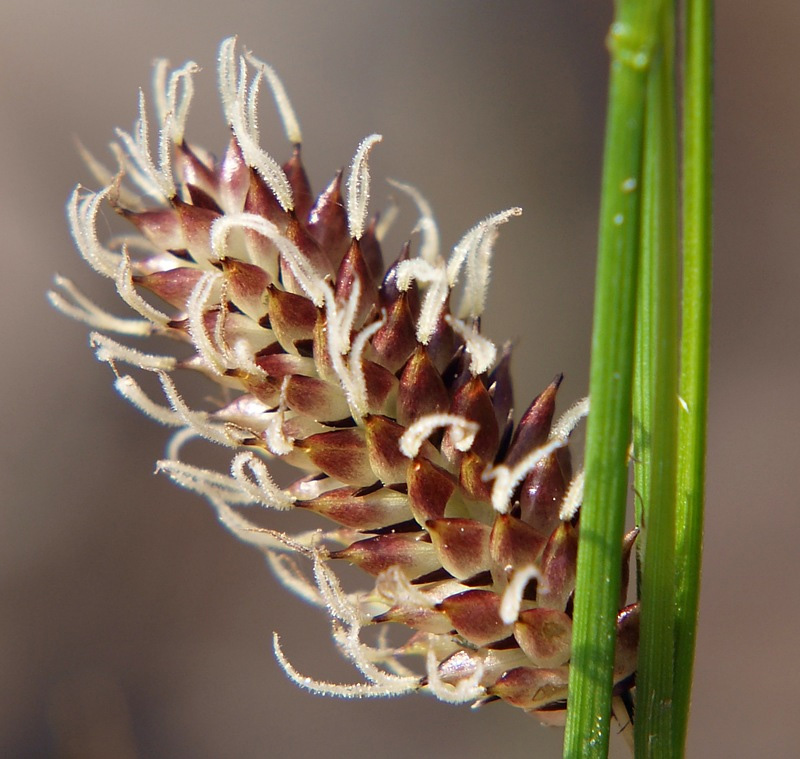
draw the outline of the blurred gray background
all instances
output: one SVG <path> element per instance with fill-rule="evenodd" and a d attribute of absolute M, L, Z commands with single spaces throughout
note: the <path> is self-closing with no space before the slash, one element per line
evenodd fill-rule
<path fill-rule="evenodd" d="M 54 313 L 43 299 L 54 271 L 70 276 L 102 302 L 113 303 L 109 288 L 78 261 L 64 221 L 64 202 L 76 182 L 92 183 L 73 146 L 74 135 L 101 156 L 115 126 L 131 127 L 138 86 L 149 86 L 151 59 L 164 54 L 177 64 L 191 57 L 204 66 L 188 130 L 189 139 L 220 152 L 227 138 L 215 92 L 215 58 L 219 40 L 232 33 L 280 71 L 303 124 L 307 167 L 317 190 L 350 158 L 359 139 L 377 130 L 385 139 L 373 152 L 374 210 L 386 201 L 385 175 L 415 183 L 435 207 L 446 246 L 487 213 L 520 204 L 526 212 L 501 230 L 485 327 L 495 339 L 514 338 L 518 406 L 525 405 L 558 371 L 564 371 L 563 406 L 586 392 L 600 159 L 607 70 L 604 42 L 611 2 L 552 0 L 533 2 L 325 2 L 308 0 L 129 2 L 7 2 L 0 31 L 0 228 L 2 232 L 2 528 L 0 532 L 0 755 L 11 757 L 243 757 L 323 755 L 328 759 L 375 756 L 522 757 L 560 755 L 561 731 L 544 728 L 514 709 L 494 704 L 476 713 L 419 696 L 393 701 L 350 703 L 316 698 L 289 684 L 272 658 L 271 632 L 280 631 L 289 657 L 304 673 L 351 683 L 357 675 L 334 654 L 325 617 L 279 589 L 259 557 L 220 528 L 206 504 L 151 473 L 169 434 L 135 412 L 112 391 L 112 373 L 91 358 L 84 328 Z M 706 555 L 690 756 L 790 756 L 796 746 L 799 511 L 797 449 L 800 97 L 798 89 L 800 4 L 725 0 L 718 8 L 716 262 Z M 281 160 L 288 152 L 265 96 L 262 108 L 264 143 Z M 397 228 L 411 227 L 415 214 L 407 205 Z"/>

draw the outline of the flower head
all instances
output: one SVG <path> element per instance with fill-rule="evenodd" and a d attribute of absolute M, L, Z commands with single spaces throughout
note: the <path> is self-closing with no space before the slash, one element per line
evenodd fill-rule
<path fill-rule="evenodd" d="M 330 613 L 336 645 L 364 676 L 360 684 L 339 685 L 311 680 L 293 668 L 275 636 L 277 658 L 293 681 L 316 692 L 352 697 L 391 695 L 424 689 L 449 702 L 501 700 L 542 715 L 563 708 L 566 699 L 582 476 L 573 478 L 567 439 L 589 407 L 584 400 L 554 421 L 559 376 L 535 399 L 516 426 L 513 422 L 509 348 L 498 350 L 479 330 L 489 280 L 491 254 L 500 226 L 521 212 L 517 207 L 491 215 L 471 228 L 446 257 L 441 253 L 438 229 L 427 201 L 412 186 L 392 182 L 419 210 L 417 253 L 408 243 L 394 262 L 384 268 L 381 242 L 387 223 L 369 217 L 369 153 L 382 138 L 372 134 L 359 144 L 346 177 L 340 172 L 315 200 L 301 160 L 301 128 L 274 69 L 250 54 L 237 55 L 235 38 L 222 42 L 218 82 L 232 139 L 220 160 L 186 141 L 185 130 L 197 66 L 191 62 L 171 72 L 163 60 L 156 65 L 154 102 L 158 125 L 157 145 L 151 138 L 144 95 L 133 132 L 118 131 L 116 173 L 86 155 L 103 191 L 76 189 L 67 207 L 76 246 L 93 269 L 111 280 L 135 317 L 121 318 L 102 311 L 63 278 L 49 297 L 58 308 L 95 328 L 91 340 L 98 358 L 113 366 L 118 391 L 147 415 L 178 429 L 159 468 L 177 483 L 206 497 L 228 530 L 261 550 L 284 585 Z M 267 81 L 294 152 L 283 167 L 259 145 L 258 90 Z M 299 536 L 257 526 L 242 515 L 241 506 L 314 511 L 326 526 Z M 198 436 L 234 450 L 229 474 L 199 468 L 180 460 L 184 443 Z M 636 608 L 620 611 L 617 680 L 622 690 L 630 686 L 635 669 Z M 189 408 L 174 377 L 191 372 L 204 375 L 221 388 L 224 401 L 209 410 Z M 95 218 L 105 202 L 133 224 L 139 233 L 105 243 L 98 238 Z M 347 594 L 335 574 L 340 562 L 356 565 L 372 578 L 366 591 Z M 110 332 L 137 339 L 156 334 L 174 340 L 175 354 L 132 347 L 107 336 Z M 411 631 L 400 646 L 364 642 L 364 628 L 384 629 L 393 622 Z M 304 473 L 286 489 L 274 482 L 266 463 L 280 457 Z M 153 400 L 125 366 L 157 375 L 165 401 Z"/>

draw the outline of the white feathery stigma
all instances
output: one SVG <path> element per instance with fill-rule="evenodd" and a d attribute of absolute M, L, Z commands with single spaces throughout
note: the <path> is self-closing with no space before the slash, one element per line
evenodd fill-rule
<path fill-rule="evenodd" d="M 367 414 L 369 409 L 368 389 L 362 363 L 362 354 L 370 339 L 385 323 L 385 316 L 362 329 L 351 342 L 351 336 L 361 292 L 361 283 L 358 277 L 353 279 L 353 287 L 350 296 L 343 305 L 339 304 L 331 287 L 327 286 L 325 302 L 329 356 L 333 370 L 345 394 L 354 419 L 359 420 Z M 343 357 L 349 353 L 347 362 Z"/>
<path fill-rule="evenodd" d="M 258 75 L 266 79 L 272 93 L 278 112 L 283 124 L 285 133 L 289 142 L 296 146 L 302 144 L 302 135 L 298 119 L 282 82 L 273 67 L 258 58 L 249 51 L 245 51 L 245 56 L 248 62 L 258 71 Z M 257 85 L 255 80 L 253 90 L 257 93 Z M 255 102 L 252 109 L 255 111 Z"/>
<path fill-rule="evenodd" d="M 165 397 L 176 414 L 183 422 L 186 427 L 191 429 L 199 436 L 225 447 L 233 447 L 225 427 L 217 423 L 210 421 L 208 413 L 201 411 L 195 411 L 189 408 L 179 393 L 169 374 L 165 371 L 158 371 L 157 375 L 161 384 Z"/>
<path fill-rule="evenodd" d="M 588 396 L 574 403 L 559 419 L 553 426 L 550 433 L 550 439 L 567 439 L 572 433 L 578 424 L 583 418 L 587 417 L 590 409 L 590 400 Z"/>
<path fill-rule="evenodd" d="M 215 220 L 211 227 L 211 245 L 213 254 L 220 260 L 227 256 L 227 241 L 230 231 L 235 228 L 251 230 L 269 239 L 275 246 L 303 290 L 316 306 L 320 307 L 325 303 L 326 292 L 324 279 L 307 257 L 303 256 L 295 244 L 281 233 L 275 224 L 259 215 L 250 213 L 226 214 Z"/>
<path fill-rule="evenodd" d="M 265 465 L 251 452 L 239 452 L 233 459 L 231 465 L 231 474 L 245 492 L 251 494 L 256 502 L 265 507 L 283 510 L 291 508 L 296 499 L 279 488 L 274 481 Z M 254 482 L 247 473 L 248 468 L 252 474 Z"/>
<path fill-rule="evenodd" d="M 269 452 L 276 456 L 287 455 L 293 450 L 293 443 L 287 436 L 284 430 L 285 415 L 287 407 L 287 389 L 289 381 L 288 375 L 282 379 L 278 408 L 270 415 L 270 420 L 267 425 L 265 431 L 265 439 Z"/>
<path fill-rule="evenodd" d="M 429 649 L 426 659 L 426 665 L 428 681 L 427 685 L 431 692 L 440 700 L 446 703 L 459 704 L 477 700 L 485 695 L 485 689 L 479 685 L 484 674 L 484 663 L 476 656 L 477 662 L 471 676 L 460 680 L 454 684 L 445 683 L 439 673 L 439 665 L 433 649 Z"/>
<path fill-rule="evenodd" d="M 147 416 L 167 426 L 185 427 L 185 420 L 172 409 L 153 402 L 131 375 L 121 375 L 115 379 L 114 386 L 121 396 Z"/>
<path fill-rule="evenodd" d="M 582 468 L 573 478 L 566 493 L 563 498 L 559 513 L 559 519 L 562 521 L 568 521 L 573 518 L 582 504 L 584 489 L 585 473 Z"/>
<path fill-rule="evenodd" d="M 105 248 L 98 240 L 96 228 L 96 220 L 100 205 L 114 189 L 110 186 L 99 192 L 87 192 L 83 195 L 83 189 L 79 184 L 73 192 L 67 205 L 67 213 L 70 229 L 77 248 L 86 262 L 98 273 L 109 278 L 114 279 L 122 256 Z"/>
<path fill-rule="evenodd" d="M 466 266 L 466 280 L 462 299 L 457 315 L 461 318 L 477 318 L 483 313 L 489 283 L 491 258 L 494 243 L 497 237 L 499 225 L 506 223 L 512 217 L 521 215 L 523 209 L 515 207 L 486 218 L 469 230 L 455 247 L 447 264 L 448 282 L 451 288 L 457 280 L 462 267 Z"/>
<path fill-rule="evenodd" d="M 227 367 L 224 355 L 209 333 L 206 322 L 206 315 L 209 305 L 213 301 L 219 304 L 220 300 L 219 287 L 223 281 L 220 273 L 211 271 L 203 274 L 193 289 L 186 305 L 189 330 L 194 344 L 208 369 L 219 375 L 224 375 Z M 215 315 L 215 333 L 224 320 L 224 313 L 220 310 Z"/>
<path fill-rule="evenodd" d="M 521 607 L 524 591 L 529 582 L 534 579 L 541 580 L 542 578 L 539 568 L 534 565 L 529 565 L 516 568 L 503 594 L 500 607 L 500 620 L 507 625 L 511 625 L 517 620 Z"/>
<path fill-rule="evenodd" d="M 288 660 L 281 648 L 278 634 L 273 632 L 273 649 L 277 660 L 287 677 L 298 686 L 316 694 L 349 699 L 377 698 L 394 696 L 412 692 L 417 689 L 417 683 L 404 683 L 394 688 L 372 683 L 338 684 L 321 681 L 300 674 Z"/>
<path fill-rule="evenodd" d="M 279 553 L 265 549 L 264 553 L 271 570 L 284 587 L 306 602 L 319 608 L 325 608 L 325 604 L 316 586 L 309 581 L 292 556 L 284 553 Z"/>
<path fill-rule="evenodd" d="M 399 290 L 404 291 L 408 290 L 413 280 L 426 287 L 426 291 L 421 306 L 416 329 L 417 340 L 424 345 L 429 344 L 439 322 L 443 308 L 450 291 L 444 262 L 441 258 L 432 263 L 422 259 L 413 259 L 401 262 L 397 268 L 397 285 Z"/>
<path fill-rule="evenodd" d="M 350 234 L 352 238 L 359 240 L 365 231 L 370 191 L 370 177 L 368 160 L 369 154 L 373 146 L 382 140 L 382 135 L 372 134 L 362 140 L 357 149 L 352 162 L 351 169 L 347 182 L 347 212 Z"/>
<path fill-rule="evenodd" d="M 131 261 L 126 248 L 122 249 L 122 256 L 115 279 L 116 289 L 122 300 L 135 311 L 149 321 L 154 327 L 163 328 L 169 323 L 170 317 L 149 304 L 139 294 L 134 285 Z"/>
<path fill-rule="evenodd" d="M 91 332 L 89 338 L 90 346 L 95 348 L 95 354 L 98 360 L 111 364 L 113 369 L 115 362 L 119 361 L 130 364 L 144 370 L 155 371 L 172 371 L 177 366 L 177 360 L 171 356 L 161 356 L 145 353 L 136 349 L 125 346 L 108 337 L 97 332 Z"/>
<path fill-rule="evenodd" d="M 244 490 L 239 483 L 230 477 L 215 471 L 194 466 L 177 460 L 164 459 L 157 462 L 156 473 L 164 473 L 178 485 L 208 498 L 215 498 L 230 505 L 243 506 L 251 506 L 254 502 L 252 495 Z"/>
<path fill-rule="evenodd" d="M 473 326 L 468 325 L 464 322 L 448 314 L 444 318 L 457 334 L 464 339 L 466 351 L 470 354 L 470 363 L 469 368 L 472 375 L 477 376 L 485 372 L 494 365 L 497 353 L 497 349 L 494 343 L 483 335 Z"/>
<path fill-rule="evenodd" d="M 199 66 L 193 61 L 188 62 L 167 76 L 169 69 L 169 61 L 165 59 L 158 59 L 155 65 L 153 82 L 154 98 L 156 114 L 161 127 L 159 143 L 159 161 L 162 167 L 169 167 L 172 145 L 181 145 L 184 140 L 185 127 L 189 109 L 194 93 L 193 75 L 199 71 Z"/>
<path fill-rule="evenodd" d="M 236 37 L 231 37 L 223 41 L 219 54 L 219 84 L 224 113 L 235 135 L 247 164 L 258 172 L 272 191 L 283 209 L 290 212 L 295 206 L 291 186 L 281 167 L 259 144 L 259 133 L 257 121 L 257 98 L 259 83 L 264 74 L 260 68 L 252 84 L 248 85 L 248 75 L 247 61 L 244 56 L 239 56 L 237 66 L 236 45 Z"/>
<path fill-rule="evenodd" d="M 399 447 L 405 457 L 413 458 L 417 456 L 423 444 L 437 429 L 448 428 L 453 445 L 457 450 L 466 451 L 471 447 L 480 428 L 477 423 L 457 415 L 446 413 L 433 413 L 422 416 L 408 427 L 400 438 Z"/>
<path fill-rule="evenodd" d="M 422 238 L 419 253 L 419 258 L 432 264 L 440 258 L 440 238 L 438 226 L 435 220 L 431 206 L 421 193 L 412 185 L 389 179 L 389 184 L 407 195 L 413 200 L 419 210 L 420 216 L 414 231 L 419 231 Z"/>
<path fill-rule="evenodd" d="M 375 237 L 379 243 L 383 243 L 383 241 L 399 215 L 400 209 L 393 199 L 389 198 L 388 204 L 381 212 L 378 216 L 374 231 Z"/>
<path fill-rule="evenodd" d="M 141 337 L 150 335 L 153 331 L 153 324 L 146 320 L 121 318 L 108 313 L 96 305 L 88 298 L 80 292 L 73 282 L 66 278 L 56 275 L 54 279 L 54 289 L 47 292 L 47 298 L 54 307 L 69 317 L 86 324 L 94 329 L 113 332 L 124 335 Z"/>
<path fill-rule="evenodd" d="M 117 128 L 116 133 L 127 155 L 125 166 L 126 172 L 138 187 L 147 195 L 156 199 L 167 201 L 174 197 L 176 193 L 171 162 L 172 143 L 171 124 L 173 117 L 172 112 L 165 113 L 165 122 L 160 131 L 158 147 L 158 166 L 154 160 L 150 146 L 148 118 L 144 93 L 139 91 L 139 115 L 133 129 L 133 134 Z"/>

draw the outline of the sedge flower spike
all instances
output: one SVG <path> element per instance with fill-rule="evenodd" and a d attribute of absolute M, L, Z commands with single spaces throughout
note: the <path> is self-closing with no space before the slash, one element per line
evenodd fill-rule
<path fill-rule="evenodd" d="M 120 394 L 145 414 L 177 430 L 156 470 L 207 499 L 226 528 L 260 551 L 284 586 L 330 614 L 335 644 L 360 673 L 360 683 L 336 684 L 312 680 L 292 664 L 276 632 L 274 652 L 290 680 L 316 693 L 358 698 L 426 691 L 447 702 L 503 701 L 550 720 L 565 708 L 570 657 L 571 611 L 578 548 L 582 475 L 572 482 L 569 434 L 589 410 L 585 401 L 554 422 L 559 376 L 538 396 L 514 426 L 509 349 L 501 351 L 479 331 L 498 228 L 521 212 L 515 207 L 480 220 L 444 257 L 431 206 L 410 184 L 392 183 L 418 207 L 419 251 L 407 244 L 394 262 L 384 269 L 380 242 L 386 226 L 370 219 L 370 156 L 381 136 L 363 138 L 349 164 L 315 200 L 301 160 L 301 128 L 277 72 L 250 53 L 239 54 L 233 37 L 219 49 L 219 89 L 232 139 L 219 160 L 186 139 L 196 65 L 190 62 L 171 72 L 166 61 L 156 63 L 153 100 L 139 95 L 139 117 L 131 133 L 119 130 L 112 150 L 120 166 L 113 172 L 83 150 L 101 191 L 76 188 L 67 208 L 76 248 L 95 271 L 111 280 L 132 314 L 121 318 L 98 307 L 65 278 L 57 277 L 49 299 L 58 309 L 90 326 L 96 357 L 112 366 Z M 293 153 L 282 167 L 260 144 L 257 98 L 262 84 L 271 89 Z M 638 609 L 620 608 L 615 680 L 618 693 L 631 689 L 635 675 Z M 241 512 L 244 506 L 316 512 L 321 529 L 292 536 L 280 531 L 280 514 L 269 529 L 256 526 Z M 184 445 L 199 437 L 233 450 L 230 472 L 210 471 L 181 460 Z M 180 393 L 180 374 L 198 372 L 223 389 L 224 404 L 192 409 Z M 139 233 L 106 242 L 97 233 L 97 214 L 109 206 L 135 226 Z M 346 593 L 335 571 L 343 561 L 360 567 L 371 580 L 363 592 Z M 303 473 L 293 485 L 283 488 L 270 475 L 268 461 L 280 457 Z M 390 647 L 380 632 L 393 623 L 410 631 L 406 643 Z M 150 397 L 135 376 L 145 371 L 157 375 L 164 398 Z M 173 339 L 174 352 L 134 344 L 153 335 Z M 152 106 L 158 123 L 147 121 Z"/>

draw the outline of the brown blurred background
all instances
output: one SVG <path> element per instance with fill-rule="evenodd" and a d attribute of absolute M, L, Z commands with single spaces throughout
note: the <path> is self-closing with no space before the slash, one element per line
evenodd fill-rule
<path fill-rule="evenodd" d="M 415 183 L 435 207 L 446 246 L 489 212 L 520 204 L 526 213 L 502 229 L 485 329 L 496 339 L 514 338 L 518 406 L 525 404 L 559 371 L 565 372 L 564 405 L 586 392 L 600 158 L 607 69 L 603 41 L 609 21 L 610 1 L 483 2 L 267 0 L 260 2 L 20 2 L 6 0 L 0 37 L 2 293 L 2 529 L 0 533 L 0 757 L 245 757 L 284 756 L 449 758 L 560 756 L 561 732 L 543 728 L 512 708 L 492 705 L 476 713 L 419 696 L 396 701 L 351 703 L 317 698 L 290 685 L 272 658 L 271 632 L 278 630 L 291 660 L 305 673 L 351 683 L 358 676 L 334 654 L 325 617 L 277 587 L 257 552 L 239 544 L 218 526 L 205 503 L 151 473 L 169 435 L 114 395 L 110 370 L 92 360 L 84 328 L 55 314 L 43 299 L 54 271 L 70 276 L 99 300 L 113 304 L 109 287 L 81 264 L 69 238 L 62 207 L 76 181 L 92 182 L 72 144 L 74 134 L 101 156 L 116 124 L 129 128 L 135 116 L 136 88 L 149 85 L 151 59 L 165 54 L 176 64 L 193 57 L 204 67 L 189 124 L 188 138 L 219 152 L 227 139 L 215 93 L 215 58 L 219 40 L 232 33 L 280 71 L 301 119 L 308 170 L 319 189 L 370 131 L 385 135 L 373 154 L 374 210 L 386 200 L 385 175 Z M 724 0 L 718 8 L 716 263 L 706 556 L 690 756 L 790 756 L 796 744 L 798 582 L 798 322 L 800 127 L 800 4 Z M 279 159 L 288 155 L 265 95 L 262 107 L 264 142 Z M 412 226 L 415 212 L 406 206 L 398 229 Z"/>

